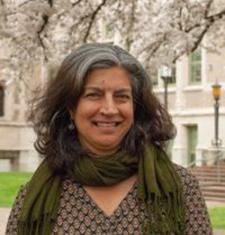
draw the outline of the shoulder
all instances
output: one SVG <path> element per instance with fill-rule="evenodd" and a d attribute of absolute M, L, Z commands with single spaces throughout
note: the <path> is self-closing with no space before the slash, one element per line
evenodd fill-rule
<path fill-rule="evenodd" d="M 19 188 L 17 195 L 13 204 L 12 211 L 14 208 L 18 208 L 22 207 L 23 202 L 28 189 L 29 183 L 29 182 L 24 185 L 20 186 L 20 190 Z"/>
<path fill-rule="evenodd" d="M 22 186 L 21 186 L 14 201 L 8 220 L 6 230 L 6 235 L 16 234 L 16 233 L 18 226 L 18 219 L 21 212 L 24 200 L 28 190 L 29 184 L 29 182 Z M 61 191 L 61 203 L 62 205 L 64 199 L 71 196 L 71 195 L 75 195 L 79 193 L 79 185 L 68 179 L 64 179 L 62 182 Z"/>
<path fill-rule="evenodd" d="M 185 200 L 187 206 L 191 205 L 190 204 L 190 202 L 194 202 L 201 206 L 205 207 L 205 201 L 201 191 L 198 179 L 190 172 L 190 170 L 179 165 L 174 164 L 176 170 L 178 175 L 180 176 L 183 187 L 184 200 Z"/>
<path fill-rule="evenodd" d="M 8 220 L 6 230 L 6 235 L 15 234 L 16 230 L 17 232 L 18 220 L 19 214 L 20 214 L 24 199 L 27 192 L 28 184 L 30 183 L 24 184 L 26 185 L 21 186 L 18 192 L 12 207 Z"/>
<path fill-rule="evenodd" d="M 186 226 L 186 233 L 184 234 L 207 235 L 212 235 L 212 230 L 208 212 L 207 209 L 204 198 L 200 189 L 199 183 L 196 177 L 187 169 L 181 166 L 174 164 L 174 166 L 178 174 L 181 178 L 181 180 L 183 184 L 183 191 L 185 208 Z"/>
<path fill-rule="evenodd" d="M 194 177 L 194 178 L 196 177 L 192 175 L 190 171 L 186 168 L 182 166 L 175 163 L 173 163 L 173 165 L 175 169 L 178 174 L 182 179 L 188 177 Z"/>
<path fill-rule="evenodd" d="M 186 168 L 176 164 L 174 164 L 174 167 L 177 173 L 180 177 L 183 184 L 184 190 L 188 188 L 197 187 L 199 187 L 199 183 L 196 177 L 197 176 L 195 176 L 191 173 L 189 169 Z"/>

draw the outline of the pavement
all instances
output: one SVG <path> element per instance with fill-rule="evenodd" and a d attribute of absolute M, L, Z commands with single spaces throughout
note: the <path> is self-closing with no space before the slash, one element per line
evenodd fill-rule
<path fill-rule="evenodd" d="M 208 208 L 219 207 L 225 207 L 225 202 L 220 202 L 210 201 L 206 201 L 206 204 Z"/>
<path fill-rule="evenodd" d="M 4 235 L 5 233 L 5 229 L 8 217 L 10 212 L 10 208 L 0 208 L 0 235 Z"/>
<path fill-rule="evenodd" d="M 0 235 L 4 235 L 5 233 L 6 224 L 8 219 L 9 214 L 11 209 L 9 208 L 0 208 Z M 225 207 L 225 203 L 217 202 L 206 202 L 206 203 L 208 207 L 209 208 L 218 207 L 222 206 Z M 214 230 L 213 233 L 213 235 L 225 235 L 225 230 Z"/>
<path fill-rule="evenodd" d="M 225 235 L 225 231 L 223 230 L 214 230 L 213 233 L 213 235 Z"/>

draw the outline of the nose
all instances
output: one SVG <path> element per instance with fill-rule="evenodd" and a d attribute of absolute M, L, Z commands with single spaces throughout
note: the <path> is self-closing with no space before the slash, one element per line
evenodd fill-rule
<path fill-rule="evenodd" d="M 100 109 L 100 113 L 104 115 L 114 115 L 118 113 L 118 109 L 116 104 L 112 96 L 108 96 L 102 101 L 102 105 Z"/>

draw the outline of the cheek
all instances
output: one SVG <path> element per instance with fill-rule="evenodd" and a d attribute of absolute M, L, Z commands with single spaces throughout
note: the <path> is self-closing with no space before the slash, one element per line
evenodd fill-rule
<path fill-rule="evenodd" d="M 91 105 L 84 102 L 80 102 L 77 106 L 77 110 L 75 112 L 74 117 L 75 123 L 77 119 L 78 120 L 81 121 L 90 117 L 97 111 L 95 111 L 96 109 L 96 105 Z"/>
<path fill-rule="evenodd" d="M 134 119 L 134 112 L 133 105 L 129 105 L 128 107 L 123 110 L 123 112 L 124 118 L 125 116 L 128 122 L 127 124 L 129 125 L 133 123 Z"/>
<path fill-rule="evenodd" d="M 87 115 L 86 116 L 86 111 L 81 107 L 83 106 L 78 106 L 77 110 L 75 112 L 73 118 L 74 116 L 74 121 L 77 128 L 80 129 L 82 126 L 83 128 L 84 122 L 81 121 L 85 119 Z"/>
<path fill-rule="evenodd" d="M 86 126 L 87 122 L 88 119 L 89 121 L 90 117 L 90 116 L 88 112 L 85 112 L 85 110 L 77 110 L 79 111 L 75 114 L 74 119 L 75 124 L 79 129 L 79 126 L 82 127 Z"/>

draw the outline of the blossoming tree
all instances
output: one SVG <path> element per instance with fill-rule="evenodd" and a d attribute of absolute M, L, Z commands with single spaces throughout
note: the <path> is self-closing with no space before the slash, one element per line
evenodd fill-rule
<path fill-rule="evenodd" d="M 32 69 L 37 63 L 41 63 L 46 67 L 50 64 L 60 62 L 64 56 L 75 47 L 85 42 L 102 41 L 113 41 L 128 50 L 136 56 L 148 67 L 172 63 L 183 54 L 193 51 L 200 45 L 215 50 L 219 47 L 224 45 L 225 27 L 225 1 L 221 0 L 0 0 L 0 70 L 8 68 L 14 71 L 14 77 L 22 79 L 24 73 Z"/>

